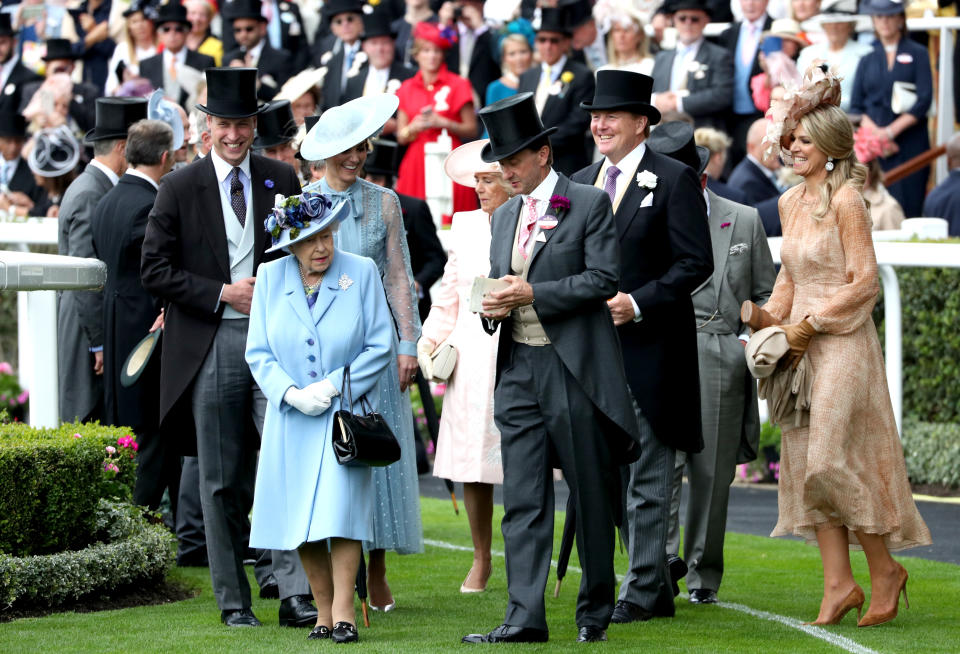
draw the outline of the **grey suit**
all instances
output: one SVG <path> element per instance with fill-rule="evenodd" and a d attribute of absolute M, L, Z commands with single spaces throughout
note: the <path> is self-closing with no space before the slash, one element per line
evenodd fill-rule
<path fill-rule="evenodd" d="M 683 468 L 686 464 L 690 493 L 684 531 L 684 557 L 689 567 L 686 579 L 688 589 L 719 589 L 723 571 L 723 550 L 729 490 L 737 464 L 756 459 L 759 436 L 759 422 L 756 385 L 746 366 L 743 348 L 737 337 L 747 328 L 740 322 L 740 306 L 746 299 L 762 305 L 769 298 L 775 279 L 775 271 L 762 223 L 756 210 L 725 199 L 708 190 L 709 226 L 712 241 L 715 272 L 692 296 L 697 321 L 702 429 L 705 445 L 702 452 L 691 454 L 677 451 L 667 554 L 679 553 L 679 510 Z"/>
<path fill-rule="evenodd" d="M 727 114 L 731 106 L 734 81 L 734 64 L 729 52 L 725 49 L 708 41 L 703 41 L 694 58 L 698 66 L 696 71 L 687 70 L 686 89 L 689 93 L 682 100 L 682 109 L 694 118 L 696 127 L 714 127 L 720 129 L 725 128 Z M 676 50 L 661 50 L 656 56 L 652 75 L 654 79 L 653 93 L 671 91 L 672 68 L 676 54 Z"/>
<path fill-rule="evenodd" d="M 103 400 L 103 378 L 94 374 L 91 348 L 103 346 L 103 295 L 101 291 L 67 291 L 60 294 L 58 312 L 58 352 L 60 420 L 68 421 L 98 418 Z M 91 230 L 91 221 L 98 202 L 114 186 L 108 176 L 91 164 L 68 187 L 61 202 L 59 216 L 58 252 L 62 255 L 96 259 Z"/>
<path fill-rule="evenodd" d="M 615 294 L 619 277 L 619 250 L 610 202 L 606 194 L 593 187 L 577 184 L 560 175 L 552 194 L 569 197 L 571 209 L 561 215 L 556 228 L 541 231 L 544 240 L 536 242 L 527 262 L 526 277 L 534 292 L 533 310 L 551 343 L 539 347 L 514 341 L 512 317 L 501 323 L 494 416 L 500 430 L 504 473 L 504 515 L 502 526 L 506 549 L 509 599 L 505 624 L 546 631 L 544 591 L 550 567 L 554 528 L 553 466 L 562 468 L 576 502 L 578 513 L 576 539 L 582 575 L 576 615 L 577 626 L 608 626 L 616 590 L 613 566 L 614 523 L 618 521 L 620 487 L 617 466 L 638 457 L 639 430 L 626 380 L 618 338 L 605 300 Z M 522 200 L 518 195 L 499 208 L 492 218 L 491 277 L 510 275 Z"/>

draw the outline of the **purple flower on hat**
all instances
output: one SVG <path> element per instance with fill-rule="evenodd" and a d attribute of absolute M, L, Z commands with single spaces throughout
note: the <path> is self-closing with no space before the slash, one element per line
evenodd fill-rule
<path fill-rule="evenodd" d="M 273 189 L 275 185 L 273 180 L 269 179 L 265 179 L 264 183 L 265 187 L 269 189 Z"/>

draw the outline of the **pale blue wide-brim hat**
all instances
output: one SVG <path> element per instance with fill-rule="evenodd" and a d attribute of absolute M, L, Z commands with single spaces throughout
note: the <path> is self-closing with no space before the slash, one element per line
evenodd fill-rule
<path fill-rule="evenodd" d="M 173 141 L 172 150 L 178 150 L 182 147 L 184 140 L 184 129 L 182 119 L 176 104 L 163 98 L 163 89 L 158 89 L 151 94 L 148 101 L 148 119 L 161 121 L 169 125 L 173 131 Z"/>
<path fill-rule="evenodd" d="M 370 96 L 363 96 L 323 112 L 316 124 L 309 131 L 300 146 L 300 154 L 304 159 L 312 161 L 324 160 L 341 153 L 376 135 L 399 108 L 399 99 L 393 94 L 384 93 Z"/>
<path fill-rule="evenodd" d="M 279 194 L 275 195 L 275 204 L 264 224 L 273 244 L 267 249 L 268 253 L 280 250 L 289 251 L 289 246 L 300 241 L 304 240 L 331 226 L 337 227 L 350 213 L 350 204 L 344 200 L 333 206 L 329 198 L 323 194 L 317 192 L 305 191 L 294 198 L 300 198 L 300 205 L 295 211 L 296 217 L 303 225 L 298 227 L 278 218 L 287 211 L 283 206 L 289 199 Z"/>

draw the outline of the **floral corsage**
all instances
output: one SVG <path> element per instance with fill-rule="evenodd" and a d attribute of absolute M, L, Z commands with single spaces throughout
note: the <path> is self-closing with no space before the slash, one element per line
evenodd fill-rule
<path fill-rule="evenodd" d="M 636 174 L 636 181 L 639 187 L 651 191 L 656 188 L 658 181 L 658 176 L 649 170 L 645 170 Z"/>
<path fill-rule="evenodd" d="M 298 238 L 301 229 L 308 228 L 313 220 L 321 217 L 332 208 L 332 201 L 323 194 L 307 191 L 300 194 L 286 197 L 279 194 L 275 196 L 275 205 L 265 221 L 265 228 L 270 234 L 275 246 L 284 230 L 289 230 L 289 236 L 292 241 Z"/>

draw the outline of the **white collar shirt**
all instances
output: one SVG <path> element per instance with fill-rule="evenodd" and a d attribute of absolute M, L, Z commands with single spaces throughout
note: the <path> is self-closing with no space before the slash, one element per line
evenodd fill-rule
<path fill-rule="evenodd" d="M 620 160 L 616 165 L 621 172 L 616 179 L 616 188 L 615 197 L 621 197 L 625 191 L 626 185 L 634 178 L 638 167 L 645 153 L 646 146 L 644 142 L 641 142 L 629 153 Z M 609 158 L 605 158 L 600 170 L 600 188 L 602 189 L 606 180 L 606 172 L 609 167 L 613 165 Z"/>
<path fill-rule="evenodd" d="M 549 84 L 555 82 L 560 76 L 567 62 L 567 56 L 563 55 L 557 62 L 549 66 L 550 72 Z M 541 67 L 541 83 L 547 72 L 548 65 L 542 62 Z"/>
<path fill-rule="evenodd" d="M 210 155 L 214 166 L 216 177 L 222 192 L 221 197 L 225 216 L 233 216 L 233 210 L 230 201 L 230 179 L 234 166 L 221 158 L 215 150 L 211 150 Z M 246 206 L 250 208 L 252 202 L 250 160 L 249 150 L 239 165 L 241 172 L 240 179 L 243 184 Z"/>
<path fill-rule="evenodd" d="M 677 90 L 685 86 L 686 76 L 689 72 L 690 65 L 695 59 L 704 40 L 702 36 L 701 38 L 688 45 L 678 42 L 676 47 L 671 74 L 671 90 Z"/>
<path fill-rule="evenodd" d="M 7 62 L 0 67 L 0 91 L 5 92 L 5 88 L 9 77 L 19 60 L 17 56 L 12 56 Z"/>
<path fill-rule="evenodd" d="M 179 67 L 185 65 L 187 52 L 187 48 L 183 47 L 176 53 L 172 53 L 171 51 L 164 49 L 163 54 L 164 70 L 169 69 L 170 63 L 172 58 L 176 62 Z"/>
<path fill-rule="evenodd" d="M 13 178 L 20 161 L 20 157 L 17 157 L 11 160 L 6 160 L 0 157 L 0 184 L 7 186 L 9 185 Z"/>
<path fill-rule="evenodd" d="M 151 184 L 154 189 L 158 190 L 158 184 L 153 178 L 149 176 L 145 173 L 134 168 L 128 168 L 127 173 L 133 176 L 138 177 L 145 180 Z"/>
<path fill-rule="evenodd" d="M 536 211 L 538 218 L 543 216 L 549 208 L 550 199 L 559 179 L 559 175 L 555 170 L 551 168 L 548 174 L 534 190 L 528 195 L 521 196 L 522 201 L 521 216 L 521 222 L 527 218 L 527 198 L 533 198 L 536 202 Z M 526 244 L 525 248 L 525 252 L 528 257 L 531 254 L 537 237 L 540 232 L 539 220 L 534 225 Z"/>
<path fill-rule="evenodd" d="M 374 95 L 382 93 L 386 90 L 386 87 L 389 80 L 390 67 L 379 69 L 374 68 L 371 63 L 367 70 L 367 76 L 364 85 L 364 95 Z"/>
<path fill-rule="evenodd" d="M 93 159 L 89 165 L 95 167 L 107 176 L 112 186 L 115 186 L 119 180 L 119 176 L 114 171 L 104 164 L 96 159 Z"/>
<path fill-rule="evenodd" d="M 247 52 L 252 66 L 257 66 L 266 42 L 266 39 L 261 39 L 258 43 Z"/>

